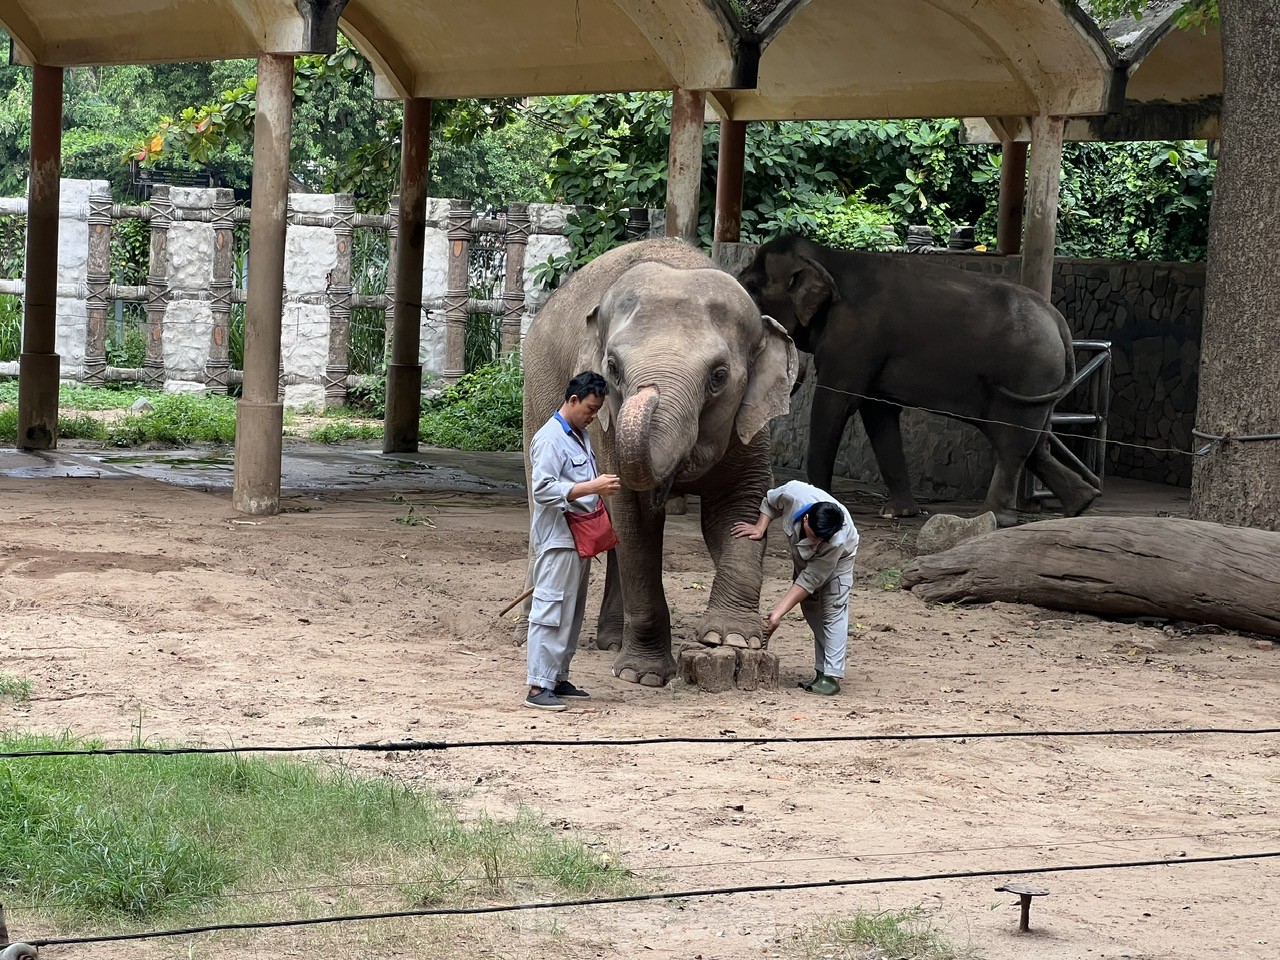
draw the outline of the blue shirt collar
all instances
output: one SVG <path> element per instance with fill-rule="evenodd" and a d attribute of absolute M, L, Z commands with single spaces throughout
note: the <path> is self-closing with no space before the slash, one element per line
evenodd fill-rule
<path fill-rule="evenodd" d="M 565 433 L 570 435 L 574 435 L 576 431 L 565 421 L 558 411 L 553 413 L 553 417 L 560 423 Z"/>
<path fill-rule="evenodd" d="M 799 524 L 804 514 L 812 507 L 816 504 L 816 501 L 809 503 L 802 507 L 793 515 L 792 522 L 794 524 Z"/>

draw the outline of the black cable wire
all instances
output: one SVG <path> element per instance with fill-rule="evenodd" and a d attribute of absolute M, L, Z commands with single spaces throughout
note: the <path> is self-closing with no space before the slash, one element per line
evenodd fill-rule
<path fill-rule="evenodd" d="M 26 942 L 37 947 L 155 939 L 222 931 L 281 928 L 387 919 L 495 914 L 523 911 L 573 908 L 759 893 L 787 892 L 811 889 L 1032 875 L 1256 860 L 1280 857 L 1280 851 L 1203 857 L 1054 866 L 1034 868 L 944 872 L 920 875 L 838 879 L 780 884 L 754 884 L 685 891 L 547 902 L 448 908 L 431 908 L 289 920 L 217 924 L 163 931 L 152 931 L 91 937 L 36 939 Z"/>
<path fill-rule="evenodd" d="M 381 752 L 413 752 L 476 748 L 513 747 L 561 747 L 697 745 L 747 745 L 936 741 L 943 740 L 1019 739 L 1036 738 L 1185 736 L 1192 735 L 1280 735 L 1280 727 L 1248 728 L 1204 727 L 1133 729 L 997 731 L 949 733 L 930 733 L 823 735 L 784 737 L 706 737 L 683 736 L 646 738 L 586 739 L 507 739 L 464 741 L 379 741 L 348 745 L 329 744 L 208 747 L 132 747 L 0 752 L 0 760 L 42 757 L 144 755 L 165 756 L 197 754 L 280 753 L 332 751 Z"/>

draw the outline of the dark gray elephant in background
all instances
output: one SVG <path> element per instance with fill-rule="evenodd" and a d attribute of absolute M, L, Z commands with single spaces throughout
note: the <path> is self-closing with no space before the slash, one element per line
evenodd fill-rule
<path fill-rule="evenodd" d="M 1024 464 L 1050 488 L 1068 516 L 1079 515 L 1099 494 L 1099 490 L 1053 456 L 1045 432 L 1053 405 L 1068 392 L 1076 371 L 1070 331 L 1062 315 L 1042 296 L 1014 282 L 974 274 L 928 257 L 906 258 L 833 250 L 800 238 L 786 237 L 763 244 L 739 278 L 761 310 L 780 320 L 800 349 L 813 355 L 816 378 L 810 425 L 807 471 L 811 483 L 829 490 L 835 461 L 847 420 L 860 413 L 889 496 L 881 516 L 912 517 L 920 512 L 911 492 L 899 421 L 902 404 L 944 412 L 979 429 L 994 447 L 996 463 L 983 509 L 993 511 L 1002 527 L 1017 523 L 1017 483 Z"/>
<path fill-rule="evenodd" d="M 759 504 L 772 482 L 769 420 L 789 410 L 789 391 L 798 369 L 796 347 L 781 325 L 761 313 L 737 280 L 682 240 L 639 241 L 607 252 L 577 272 L 551 296 L 530 327 L 521 351 L 525 373 L 524 430 L 526 442 L 562 403 L 566 382 L 584 369 L 602 372 L 611 390 L 590 433 L 600 471 L 619 475 L 624 489 L 607 501 L 620 544 L 608 557 L 604 597 L 597 630 L 597 646 L 618 651 L 612 670 L 617 677 L 650 686 L 662 686 L 675 675 L 670 613 L 662 582 L 665 504 L 672 495 L 695 494 L 701 498 L 701 529 L 716 569 L 706 611 L 696 630 L 701 642 L 758 648 L 763 645 L 759 601 L 763 577 L 763 543 L 730 536 L 733 521 L 758 517 Z"/>

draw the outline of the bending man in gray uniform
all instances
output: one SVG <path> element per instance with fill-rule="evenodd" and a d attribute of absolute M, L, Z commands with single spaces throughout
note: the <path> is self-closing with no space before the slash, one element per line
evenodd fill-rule
<path fill-rule="evenodd" d="M 798 604 L 814 636 L 816 677 L 799 685 L 806 690 L 825 695 L 838 694 L 845 671 L 849 617 L 848 606 L 859 536 L 848 511 L 827 492 L 801 481 L 792 481 L 768 491 L 760 506 L 760 515 L 756 522 L 737 521 L 730 530 L 734 536 L 762 540 L 772 520 L 783 518 L 793 563 L 794 584 L 765 619 L 764 628 L 766 638 L 776 630 L 784 615 Z"/>
<path fill-rule="evenodd" d="M 569 682 L 569 666 L 577 647 L 584 618 L 591 559 L 579 556 L 564 513 L 568 511 L 586 513 L 596 508 L 600 495 L 616 493 L 621 487 L 617 475 L 597 475 L 595 459 L 587 433 L 609 390 L 602 375 L 589 371 L 578 374 L 567 385 L 564 404 L 533 437 L 529 446 L 533 507 L 530 538 L 533 559 L 533 591 L 527 639 L 528 694 L 524 702 L 529 707 L 558 711 L 566 709 L 565 699 L 585 699 L 590 695 Z"/>

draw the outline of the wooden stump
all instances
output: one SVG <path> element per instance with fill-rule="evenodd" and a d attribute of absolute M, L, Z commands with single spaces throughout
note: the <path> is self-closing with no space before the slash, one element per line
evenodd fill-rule
<path fill-rule="evenodd" d="M 778 685 L 779 665 L 777 656 L 764 650 L 751 650 L 725 646 L 708 647 L 696 644 L 682 646 L 678 658 L 678 674 L 683 681 L 706 693 L 722 693 L 736 687 L 741 690 L 776 689 Z"/>
<path fill-rule="evenodd" d="M 1272 636 L 1280 636 L 1280 533 L 1179 519 L 1086 517 L 1039 522 L 974 538 L 948 551 L 912 561 L 903 571 L 902 585 L 926 601 L 1013 601 L 1054 609 L 1122 616 L 1151 616 L 1212 624 Z"/>

